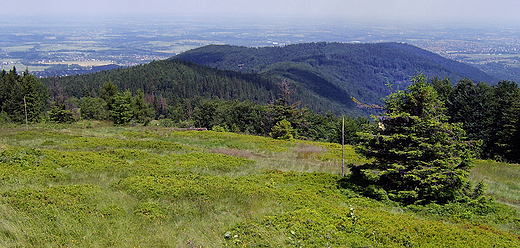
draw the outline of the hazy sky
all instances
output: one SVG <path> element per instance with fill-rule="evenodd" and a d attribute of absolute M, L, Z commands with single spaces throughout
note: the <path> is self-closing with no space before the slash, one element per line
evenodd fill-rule
<path fill-rule="evenodd" d="M 8 4 L 3 4 L 2 9 L 3 13 L 15 12 L 19 14 L 54 14 L 63 13 L 117 15 L 124 14 L 142 14 L 204 16 L 225 16 L 241 18 L 245 16 L 260 17 L 292 17 L 296 16 L 309 17 L 326 17 L 383 20 L 387 19 L 400 20 L 439 20 L 462 21 L 484 20 L 491 21 L 520 21 L 520 0 L 437 0 L 433 1 L 415 0 L 18 0 Z"/>

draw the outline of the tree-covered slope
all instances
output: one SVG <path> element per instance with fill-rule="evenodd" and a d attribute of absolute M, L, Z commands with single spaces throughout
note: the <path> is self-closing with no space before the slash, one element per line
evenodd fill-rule
<path fill-rule="evenodd" d="M 355 97 L 366 103 L 380 103 L 380 99 L 390 93 L 387 82 L 394 84 L 394 89 L 403 89 L 408 85 L 410 77 L 421 73 L 427 76 L 448 77 L 455 81 L 464 78 L 492 83 L 496 80 L 479 70 L 467 65 L 443 58 L 435 54 L 407 44 L 397 43 L 355 44 L 319 42 L 290 45 L 283 47 L 273 47 L 251 48 L 226 45 L 211 45 L 188 51 L 173 58 L 222 69 L 243 72 L 259 73 L 270 77 L 290 79 L 297 84 L 298 92 L 305 105 L 310 106 L 328 107 L 334 109 L 351 109 L 354 104 L 350 101 L 350 97 Z"/>
<path fill-rule="evenodd" d="M 449 77 L 454 81 L 466 77 L 476 81 L 494 82 L 492 78 L 477 69 L 443 58 L 437 55 L 406 44 L 396 43 L 362 44 L 327 43 L 322 42 L 300 44 L 278 47 L 251 48 L 225 45 L 212 45 L 192 50 L 165 61 L 157 61 L 147 64 L 89 74 L 55 78 L 43 78 L 44 83 L 52 88 L 51 94 L 64 93 L 69 96 L 82 97 L 90 94 L 96 95 L 101 86 L 108 81 L 115 83 L 120 90 L 128 90 L 135 92 L 139 89 L 148 95 L 166 99 L 168 106 L 182 100 L 196 97 L 229 100 L 249 100 L 263 104 L 272 102 L 277 96 L 278 89 L 276 85 L 285 79 L 289 80 L 291 87 L 296 89 L 294 100 L 302 100 L 302 106 L 321 113 L 331 110 L 336 114 L 367 114 L 367 111 L 358 108 L 350 97 L 354 97 L 367 104 L 381 104 L 381 98 L 398 89 L 404 89 L 410 82 L 410 77 L 422 73 L 428 76 Z M 389 83 L 393 85 L 393 89 L 388 88 Z"/>
<path fill-rule="evenodd" d="M 113 82 L 120 89 L 135 92 L 140 89 L 148 95 L 161 96 L 170 104 L 176 100 L 197 97 L 228 100 L 248 100 L 263 103 L 268 102 L 276 97 L 276 85 L 258 75 L 231 71 L 225 71 L 207 67 L 188 62 L 175 60 L 163 60 L 132 67 L 103 71 L 95 73 L 55 78 L 46 78 L 42 79 L 54 92 L 76 97 L 82 97 L 90 94 L 96 95 L 103 84 L 109 81 Z"/>

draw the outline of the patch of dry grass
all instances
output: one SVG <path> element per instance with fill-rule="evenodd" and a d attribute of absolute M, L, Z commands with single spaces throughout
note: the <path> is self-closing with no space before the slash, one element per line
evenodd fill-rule
<path fill-rule="evenodd" d="M 250 152 L 246 150 L 235 149 L 219 148 L 215 148 L 210 150 L 210 152 L 214 153 L 218 153 L 232 156 L 236 157 L 240 157 L 249 159 L 255 156 Z"/>
<path fill-rule="evenodd" d="M 327 151 L 327 149 L 326 148 L 313 145 L 306 145 L 302 144 L 294 149 L 297 154 L 297 158 L 299 159 L 303 159 L 316 158 Z"/>

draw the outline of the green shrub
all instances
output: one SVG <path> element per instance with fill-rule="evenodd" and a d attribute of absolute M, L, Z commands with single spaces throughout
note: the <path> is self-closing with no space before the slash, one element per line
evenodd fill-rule
<path fill-rule="evenodd" d="M 293 128 L 291 123 L 285 119 L 284 119 L 274 124 L 276 125 L 272 128 L 272 132 L 270 134 L 271 137 L 275 139 L 286 140 L 293 140 L 294 138 L 295 131 Z"/>
<path fill-rule="evenodd" d="M 211 129 L 212 131 L 219 132 L 227 132 L 229 131 L 227 127 L 227 126 L 224 125 L 223 127 L 219 125 L 214 125 Z"/>
<path fill-rule="evenodd" d="M 34 149 L 29 149 L 14 147 L 8 147 L 0 152 L 0 184 L 43 184 L 54 181 L 62 180 L 68 177 L 66 173 L 57 170 L 55 165 L 47 163 L 45 151 Z"/>
<path fill-rule="evenodd" d="M 143 140 L 123 139 L 109 138 L 81 137 L 71 139 L 71 143 L 64 145 L 65 148 L 85 148 L 96 149 L 119 148 L 144 149 L 159 150 L 175 151 L 189 149 L 186 147 L 175 143 L 157 140 Z"/>

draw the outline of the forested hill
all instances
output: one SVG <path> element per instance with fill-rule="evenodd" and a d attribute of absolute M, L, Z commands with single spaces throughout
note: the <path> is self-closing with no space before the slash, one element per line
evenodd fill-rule
<path fill-rule="evenodd" d="M 436 76 L 442 78 L 448 77 L 453 83 L 463 78 L 494 84 L 497 80 L 475 68 L 455 61 L 446 59 L 438 55 L 404 43 L 375 43 L 361 44 L 329 43 L 322 42 L 318 43 L 307 43 L 276 47 L 251 48 L 227 45 L 211 45 L 191 50 L 178 55 L 172 58 L 189 61 L 199 64 L 226 70 L 232 70 L 242 72 L 257 73 L 278 79 L 285 78 L 290 79 L 296 86 L 304 104 L 310 106 L 336 109 L 352 108 L 351 95 L 365 103 L 381 103 L 380 99 L 390 93 L 389 83 L 393 85 L 393 90 L 403 89 L 409 84 L 411 76 L 421 73 L 432 77 Z"/>
<path fill-rule="evenodd" d="M 411 76 L 422 73 L 428 76 L 448 77 L 454 82 L 461 78 L 466 77 L 475 81 L 494 83 L 494 79 L 479 70 L 409 45 L 398 43 L 358 44 L 327 43 L 322 42 L 291 45 L 283 47 L 250 48 L 225 45 L 212 45 L 192 50 L 167 60 L 131 67 L 80 75 L 55 78 L 44 78 L 43 82 L 50 87 L 53 94 L 64 92 L 67 96 L 81 97 L 89 95 L 96 95 L 103 84 L 110 81 L 117 85 L 120 90 L 142 91 L 157 101 L 170 105 L 183 100 L 196 97 L 227 100 L 248 100 L 263 104 L 269 103 L 279 96 L 277 84 L 287 78 L 291 87 L 296 90 L 293 100 L 302 100 L 302 106 L 321 113 L 331 110 L 336 114 L 368 114 L 365 110 L 358 108 L 350 97 L 354 97 L 367 104 L 381 104 L 381 99 L 392 91 L 405 88 L 410 82 Z"/>
<path fill-rule="evenodd" d="M 254 102 L 263 103 L 270 102 L 278 96 L 276 84 L 255 74 L 241 73 L 230 71 L 225 71 L 198 65 L 190 62 L 174 60 L 161 60 L 142 65 L 99 72 L 95 73 L 55 78 L 51 77 L 41 79 L 53 91 L 59 90 L 69 96 L 80 97 L 91 95 L 97 95 L 102 85 L 109 81 L 113 82 L 121 90 L 127 90 L 134 92 L 141 90 L 146 94 L 165 99 L 170 104 L 176 101 L 189 98 L 200 97 L 208 99 L 236 100 L 249 100 Z M 59 86 L 58 90 L 55 85 Z"/>

